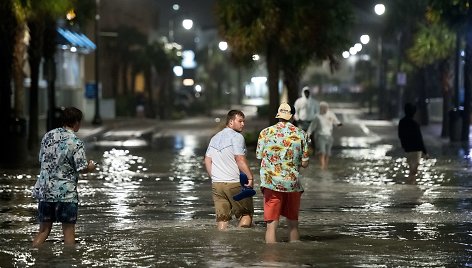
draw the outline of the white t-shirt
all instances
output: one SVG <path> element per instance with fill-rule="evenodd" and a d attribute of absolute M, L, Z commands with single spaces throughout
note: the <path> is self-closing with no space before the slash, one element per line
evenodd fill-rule
<path fill-rule="evenodd" d="M 311 97 L 307 98 L 304 96 L 302 96 L 295 101 L 294 106 L 295 110 L 295 114 L 294 116 L 295 120 L 308 121 L 312 121 L 315 117 L 315 116 L 319 111 L 319 106 L 317 102 L 312 98 Z"/>
<path fill-rule="evenodd" d="M 333 126 L 336 125 L 340 124 L 340 122 L 334 113 L 330 111 L 328 111 L 324 114 L 317 114 L 315 118 L 310 125 L 307 131 L 310 136 L 312 132 L 315 132 L 315 135 L 319 135 L 332 136 Z"/>
<path fill-rule="evenodd" d="M 211 173 L 212 182 L 240 182 L 240 172 L 235 159 L 235 156 L 240 155 L 246 155 L 246 148 L 244 138 L 240 133 L 230 128 L 225 128 L 212 137 L 205 155 L 211 158 L 212 162 Z"/>

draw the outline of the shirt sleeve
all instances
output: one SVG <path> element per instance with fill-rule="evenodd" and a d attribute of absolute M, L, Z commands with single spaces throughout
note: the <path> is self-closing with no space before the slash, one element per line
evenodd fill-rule
<path fill-rule="evenodd" d="M 77 171 L 80 171 L 86 168 L 88 164 L 86 158 L 84 144 L 82 141 L 77 139 L 77 141 L 75 151 L 73 154 L 73 158 L 76 168 Z"/>
<path fill-rule="evenodd" d="M 302 150 L 302 161 L 309 161 L 309 155 L 308 144 L 308 140 L 307 135 L 303 132 L 302 131 L 303 137 Z"/>
<path fill-rule="evenodd" d="M 237 155 L 245 155 L 246 153 L 246 149 L 244 137 L 239 133 L 238 134 L 234 136 L 232 140 L 233 144 L 234 154 Z"/>
<path fill-rule="evenodd" d="M 264 146 L 264 140 L 265 134 L 264 136 L 264 131 L 261 131 L 258 138 L 256 150 L 256 158 L 258 159 L 262 159 L 262 154 Z"/>
<path fill-rule="evenodd" d="M 341 123 L 338 119 L 336 115 L 334 114 L 336 113 L 330 112 L 330 116 L 332 119 L 334 125 L 337 125 Z"/>

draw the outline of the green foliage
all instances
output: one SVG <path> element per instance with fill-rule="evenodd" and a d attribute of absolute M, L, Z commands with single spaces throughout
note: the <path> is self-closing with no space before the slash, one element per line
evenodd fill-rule
<path fill-rule="evenodd" d="M 446 1 L 442 0 L 430 0 L 431 8 L 436 11 L 440 13 L 441 20 L 445 21 L 447 24 L 454 28 L 464 28 L 468 17 L 469 10 L 472 4 L 470 0 L 450 0 Z"/>
<path fill-rule="evenodd" d="M 349 1 L 345 0 L 300 0 L 296 1 L 290 0 L 262 0 L 258 1 L 242 0 L 218 0 L 216 11 L 217 19 L 221 35 L 229 44 L 233 55 L 239 62 L 243 62 L 256 53 L 266 55 L 269 91 L 269 108 L 273 113 L 278 106 L 279 100 L 278 84 L 279 72 L 283 69 L 289 94 L 289 101 L 294 101 L 298 93 L 298 85 L 301 74 L 309 62 L 315 58 L 322 59 L 329 59 L 334 63 L 335 57 L 348 43 L 347 33 L 352 21 L 352 13 Z"/>
<path fill-rule="evenodd" d="M 455 42 L 456 36 L 445 24 L 437 23 L 427 25 L 421 25 L 415 39 L 412 47 L 408 51 L 408 56 L 411 61 L 418 66 L 425 66 L 433 63 L 437 61 L 445 59 L 454 55 Z"/>
<path fill-rule="evenodd" d="M 255 53 L 262 53 L 266 50 L 268 45 L 276 45 L 282 49 L 283 53 L 279 56 L 290 65 L 298 65 L 303 68 L 314 56 L 324 59 L 341 51 L 349 42 L 346 33 L 354 18 L 348 1 L 342 0 L 333 1 L 329 0 L 318 1 L 304 0 L 297 1 L 283 0 L 242 1 L 230 0 L 218 0 L 217 5 L 217 16 L 220 32 L 230 45 L 232 52 L 242 58 L 249 57 Z"/>
<path fill-rule="evenodd" d="M 251 147 L 255 147 L 257 144 L 259 133 L 259 131 L 246 131 L 242 133 L 245 139 L 246 146 Z"/>

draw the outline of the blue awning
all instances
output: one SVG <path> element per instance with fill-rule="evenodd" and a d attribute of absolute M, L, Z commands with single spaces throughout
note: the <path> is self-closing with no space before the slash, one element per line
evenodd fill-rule
<path fill-rule="evenodd" d="M 90 51 L 91 50 L 95 50 L 96 46 L 87 36 L 82 33 L 59 27 L 58 29 L 57 27 L 58 37 L 58 43 L 62 45 L 67 45 L 75 47 L 79 49 Z"/>

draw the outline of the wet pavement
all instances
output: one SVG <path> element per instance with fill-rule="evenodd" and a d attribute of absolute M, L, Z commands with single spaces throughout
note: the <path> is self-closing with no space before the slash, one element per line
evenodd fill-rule
<path fill-rule="evenodd" d="M 143 119 L 137 120 L 117 120 L 98 127 L 84 125 L 79 134 L 86 140 L 88 156 L 101 164 L 96 172 L 82 177 L 79 184 L 80 206 L 77 227 L 77 247 L 63 248 L 60 228 L 56 225 L 45 245 L 38 249 L 31 248 L 31 240 L 37 229 L 36 204 L 29 194 L 38 171 L 36 167 L 2 171 L 0 178 L 0 267 L 467 267 L 472 266 L 472 198 L 471 165 L 468 149 L 440 138 L 438 124 L 422 128 L 431 158 L 423 160 L 416 185 L 406 184 L 406 163 L 396 135 L 396 123 L 391 121 L 365 120 L 355 111 L 341 109 L 339 113 L 345 126 L 335 130 L 335 147 L 328 171 L 321 171 L 315 158 L 311 158 L 309 167 L 303 171 L 305 191 L 302 197 L 300 220 L 301 243 L 287 243 L 284 220 L 277 237 L 283 242 L 272 246 L 264 243 L 265 226 L 262 217 L 262 201 L 260 193 L 255 196 L 255 228 L 244 230 L 237 229 L 234 221 L 228 233 L 215 231 L 214 213 L 209 180 L 202 165 L 204 153 L 209 139 L 221 126 L 223 118 L 218 115 L 167 122 Z M 268 124 L 249 116 L 245 132 L 256 131 Z M 258 162 L 255 158 L 255 148 L 249 146 L 248 157 L 253 172 L 258 175 Z"/>

